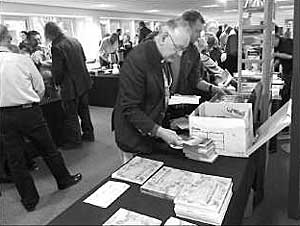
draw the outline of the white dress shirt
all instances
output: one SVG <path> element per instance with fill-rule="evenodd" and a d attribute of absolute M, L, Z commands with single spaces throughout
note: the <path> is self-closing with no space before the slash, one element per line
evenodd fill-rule
<path fill-rule="evenodd" d="M 43 79 L 30 57 L 23 55 L 9 52 L 8 50 L 3 47 L 0 47 L 0 107 L 7 107 L 40 102 L 40 98 L 43 96 L 45 89 Z"/>

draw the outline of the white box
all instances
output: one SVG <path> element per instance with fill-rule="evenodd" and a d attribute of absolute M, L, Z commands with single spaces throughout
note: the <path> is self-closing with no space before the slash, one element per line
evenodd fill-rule
<path fill-rule="evenodd" d="M 236 157 L 247 157 L 249 156 L 247 152 L 248 148 L 252 145 L 254 139 L 253 132 L 253 128 L 252 103 L 234 103 L 222 102 L 218 103 L 204 102 L 189 116 L 189 131 L 191 136 L 199 136 L 203 138 L 209 138 L 213 140 L 216 148 L 216 152 L 220 155 Z"/>

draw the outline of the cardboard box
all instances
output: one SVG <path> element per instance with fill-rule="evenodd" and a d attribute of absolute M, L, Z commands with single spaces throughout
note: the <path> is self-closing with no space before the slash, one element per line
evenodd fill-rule
<path fill-rule="evenodd" d="M 216 151 L 219 155 L 222 155 L 236 157 L 247 157 L 249 156 L 247 152 L 248 148 L 252 145 L 254 139 L 253 132 L 253 128 L 252 103 L 234 103 L 222 102 L 218 103 L 204 102 L 189 116 L 189 131 L 191 136 L 199 136 L 203 138 L 209 138 L 213 140 L 215 145 Z"/>
<path fill-rule="evenodd" d="M 206 102 L 200 105 L 189 117 L 189 126 L 190 134 L 193 135 L 213 139 L 215 144 L 218 149 L 216 149 L 219 155 L 222 155 L 236 157 L 248 157 L 274 136 L 291 123 L 291 111 L 292 101 L 290 100 L 258 128 L 254 140 L 253 137 L 253 133 L 251 104 L 241 103 L 210 103 Z M 242 111 L 246 111 L 244 117 L 238 118 L 232 118 L 228 117 L 228 112 L 225 111 L 226 107 L 239 109 Z M 219 117 L 225 114 L 225 117 Z"/>

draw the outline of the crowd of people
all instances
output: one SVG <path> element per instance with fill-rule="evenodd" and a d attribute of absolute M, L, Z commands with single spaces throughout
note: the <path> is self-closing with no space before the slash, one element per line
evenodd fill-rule
<path fill-rule="evenodd" d="M 137 153 L 146 153 L 172 151 L 171 145 L 182 145 L 182 139 L 170 126 L 171 115 L 184 116 L 191 110 L 180 105 L 183 109 L 170 109 L 167 104 L 172 94 L 193 95 L 200 95 L 208 100 L 217 93 L 230 94 L 235 91 L 236 83 L 232 79 L 230 88 L 223 86 L 223 82 L 237 70 L 238 30 L 228 25 L 220 26 L 216 34 L 205 32 L 205 20 L 198 10 L 187 10 L 180 16 L 160 24 L 155 31 L 151 31 L 142 20 L 139 24 L 138 44 L 134 46 L 130 39 L 130 35 L 119 29 L 103 38 L 99 44 L 100 66 L 110 66 L 116 63 L 121 63 L 118 95 L 112 117 L 112 124 L 116 142 L 121 151 L 121 158 L 125 162 Z M 21 202 L 28 211 L 34 210 L 39 200 L 38 194 L 29 171 L 26 145 L 26 141 L 32 142 L 56 179 L 58 189 L 64 189 L 73 185 L 81 180 L 81 174 L 71 175 L 66 167 L 62 156 L 54 142 L 39 105 L 47 91 L 47 84 L 55 90 L 61 101 L 64 114 L 63 133 L 63 143 L 58 146 L 63 150 L 81 147 L 82 141 L 93 142 L 95 137 L 88 105 L 88 92 L 92 85 L 86 65 L 86 59 L 83 48 L 77 39 L 66 36 L 55 22 L 48 22 L 44 28 L 44 36 L 51 45 L 42 48 L 40 35 L 37 31 L 22 32 L 23 41 L 17 46 L 11 45 L 11 37 L 6 26 L 0 24 L 0 107 L 1 141 L 0 176 L 9 175 L 21 197 Z M 277 44 L 275 57 L 285 63 L 287 59 L 291 61 L 290 50 L 284 53 L 287 40 L 280 38 Z M 286 69 L 284 74 L 291 74 Z"/>

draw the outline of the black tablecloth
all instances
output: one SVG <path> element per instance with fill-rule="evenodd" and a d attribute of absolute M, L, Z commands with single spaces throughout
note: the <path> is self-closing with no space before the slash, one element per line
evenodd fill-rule
<path fill-rule="evenodd" d="M 91 76 L 93 83 L 92 89 L 89 92 L 89 104 L 93 106 L 108 107 L 113 107 L 115 103 L 118 91 L 118 87 L 119 79 L 118 75 L 109 75 L 99 74 L 99 76 Z"/>
<path fill-rule="evenodd" d="M 249 158 L 239 158 L 223 157 L 219 156 L 217 160 L 212 164 L 195 161 L 184 158 L 181 152 L 177 154 L 170 155 L 162 154 L 155 154 L 145 157 L 163 161 L 165 165 L 190 171 L 233 178 L 233 195 L 224 220 L 222 224 L 229 225 L 240 225 L 242 220 L 243 214 L 247 201 L 250 190 L 252 186 L 258 188 L 262 185 L 256 185 L 261 180 L 257 180 L 258 165 L 256 163 L 258 159 L 264 152 L 256 152 Z M 93 189 L 86 194 L 48 224 L 53 225 L 101 225 L 120 208 L 123 208 L 141 213 L 164 221 L 171 216 L 175 216 L 174 205 L 172 201 L 145 194 L 140 191 L 140 186 L 132 183 L 126 182 L 132 186 L 109 207 L 105 209 L 84 203 L 82 201 L 111 178 L 108 177 Z"/>

